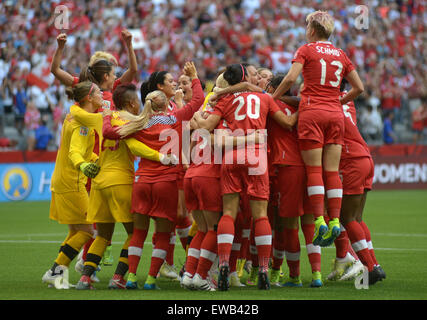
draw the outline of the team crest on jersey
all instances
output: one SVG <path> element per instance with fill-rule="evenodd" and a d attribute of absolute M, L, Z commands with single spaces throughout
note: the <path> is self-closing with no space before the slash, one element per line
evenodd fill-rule
<path fill-rule="evenodd" d="M 103 110 L 110 110 L 111 108 L 111 102 L 107 100 L 103 100 L 102 107 Z"/>
<path fill-rule="evenodd" d="M 85 136 L 87 136 L 89 131 L 88 127 L 82 127 L 84 126 L 80 127 L 80 135 Z"/>

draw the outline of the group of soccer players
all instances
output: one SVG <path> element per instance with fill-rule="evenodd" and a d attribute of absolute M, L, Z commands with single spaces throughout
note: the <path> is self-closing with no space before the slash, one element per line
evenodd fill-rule
<path fill-rule="evenodd" d="M 131 83 L 138 69 L 130 33 L 124 29 L 122 35 L 128 51 L 129 69 L 117 80 L 114 73 L 117 62 L 109 53 L 97 52 L 77 79 L 59 67 L 67 35 L 60 34 L 51 71 L 68 89 L 69 95 L 75 102 L 65 120 L 52 183 L 50 218 L 70 227 L 52 267 L 43 276 L 43 281 L 58 288 L 64 279 L 68 267 L 83 247 L 83 265 L 77 289 L 93 289 L 93 277 L 112 238 L 116 222 L 123 223 L 128 236 L 122 248 L 116 270 L 109 283 L 111 289 L 138 289 L 137 271 L 152 218 L 155 226 L 151 263 L 143 289 L 157 289 L 156 279 L 163 265 L 172 266 L 175 238 L 178 233 L 186 252 L 186 261 L 181 274 L 181 286 L 191 290 L 226 291 L 232 286 L 242 286 L 237 272 L 245 261 L 252 261 L 248 283 L 266 291 L 273 285 L 301 288 L 299 226 L 302 230 L 312 271 L 311 287 L 322 287 L 320 247 L 336 245 L 336 259 L 329 280 L 350 279 L 367 269 L 370 285 L 385 278 L 385 273 L 376 260 L 368 228 L 361 217 L 368 192 L 372 187 L 374 167 L 370 153 L 356 126 L 356 112 L 353 101 L 363 90 L 363 85 L 352 63 L 341 49 L 335 48 L 328 40 L 334 29 L 334 20 L 327 12 L 317 11 L 307 16 L 307 43 L 296 51 L 290 71 L 285 75 L 274 75 L 270 70 L 243 63 L 226 66 L 218 75 L 213 91 L 205 97 L 194 63 L 187 61 L 177 83 L 168 71 L 154 71 L 139 90 Z M 297 96 L 290 96 L 290 90 L 301 73 L 304 79 Z M 280 282 L 281 267 L 286 258 L 290 277 Z M 134 156 L 141 157 L 135 173 Z M 346 81 L 352 86 L 348 93 L 344 88 Z M 191 226 L 191 242 L 187 241 Z"/>

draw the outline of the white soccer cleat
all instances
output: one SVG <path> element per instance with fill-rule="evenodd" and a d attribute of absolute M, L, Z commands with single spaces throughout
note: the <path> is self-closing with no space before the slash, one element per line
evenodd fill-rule
<path fill-rule="evenodd" d="M 174 280 L 178 280 L 179 278 L 178 274 L 176 271 L 174 266 L 171 266 L 164 262 L 159 271 L 160 276 L 163 277 Z"/>
<path fill-rule="evenodd" d="M 344 272 L 354 263 L 343 259 L 337 259 L 337 258 L 333 260 L 333 269 L 331 273 L 327 276 L 327 279 L 331 281 L 335 281 L 341 278 L 344 273 Z"/>
<path fill-rule="evenodd" d="M 66 266 L 60 265 L 55 268 L 55 272 L 54 274 L 50 268 L 42 277 L 42 282 L 47 283 L 49 287 L 54 287 L 57 289 L 68 289 L 73 286 L 69 283 L 68 279 L 69 279 L 68 269 Z"/>
<path fill-rule="evenodd" d="M 340 281 L 353 280 L 358 276 L 363 273 L 364 269 L 364 265 L 362 264 L 360 260 L 356 260 L 355 262 L 346 269 L 344 273 L 338 280 Z"/>
<path fill-rule="evenodd" d="M 181 287 L 186 288 L 184 289 L 194 290 L 193 281 L 193 279 L 190 273 L 185 272 L 182 278 L 180 283 Z"/>
<path fill-rule="evenodd" d="M 240 279 L 236 271 L 234 272 L 233 272 L 229 275 L 230 277 L 230 287 L 243 287 L 247 286 L 240 282 Z"/>
<path fill-rule="evenodd" d="M 216 291 L 216 289 L 211 286 L 209 282 L 205 279 L 202 279 L 200 275 L 198 274 L 197 274 L 193 277 L 192 282 L 194 289 L 204 291 Z"/>

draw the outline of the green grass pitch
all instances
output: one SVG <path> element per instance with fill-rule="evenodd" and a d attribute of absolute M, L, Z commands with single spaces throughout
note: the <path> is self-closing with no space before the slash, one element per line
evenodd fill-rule
<path fill-rule="evenodd" d="M 103 267 L 99 273 L 100 283 L 95 284 L 96 290 L 86 291 L 49 289 L 41 280 L 42 275 L 52 264 L 59 247 L 67 232 L 67 227 L 48 220 L 49 202 L 17 202 L 0 204 L 0 275 L 0 300 L 7 300 L 238 300 L 419 300 L 427 300 L 427 191 L 423 190 L 412 191 L 373 191 L 369 194 L 364 215 L 372 234 L 372 239 L 378 261 L 386 271 L 387 279 L 372 286 L 367 290 L 357 290 L 352 282 L 327 282 L 326 277 L 331 270 L 331 262 L 335 254 L 335 247 L 322 248 L 322 272 L 324 283 L 323 288 L 310 288 L 311 275 L 305 247 L 301 247 L 301 272 L 304 288 L 273 288 L 269 291 L 260 291 L 253 287 L 233 288 L 227 292 L 200 292 L 183 290 L 177 282 L 161 279 L 157 282 L 162 290 L 153 291 L 135 290 L 124 290 L 116 291 L 108 290 L 107 286 L 116 266 Z M 151 242 L 152 229 L 150 230 L 138 271 L 140 288 L 144 282 L 148 269 L 152 249 Z M 113 242 L 113 250 L 116 263 L 125 235 L 124 228 L 117 224 Z M 178 239 L 175 251 L 175 264 L 179 270 L 184 261 L 184 252 Z M 70 267 L 70 281 L 75 284 L 80 277 L 74 270 L 74 260 Z M 288 270 L 285 262 L 283 270 Z M 300 239 L 304 244 L 301 232 Z"/>

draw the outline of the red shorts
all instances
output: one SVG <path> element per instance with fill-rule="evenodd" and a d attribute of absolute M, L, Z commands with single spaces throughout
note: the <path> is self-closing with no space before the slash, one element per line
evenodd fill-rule
<path fill-rule="evenodd" d="M 210 177 L 192 177 L 190 178 L 185 178 L 184 183 L 185 203 L 188 211 L 197 210 L 202 210 L 218 212 L 222 212 L 222 200 L 220 182 L 220 178 Z"/>
<path fill-rule="evenodd" d="M 221 180 L 222 194 L 241 193 L 242 191 L 246 191 L 247 195 L 255 198 L 259 200 L 269 200 L 269 179 L 268 170 L 263 170 L 266 172 L 256 175 L 249 174 L 249 166 L 242 164 L 223 164 L 221 167 Z"/>
<path fill-rule="evenodd" d="M 373 182 L 374 174 L 374 165 L 373 161 L 371 157 L 359 157 L 361 158 L 345 159 L 340 160 L 340 166 L 339 171 L 342 182 L 344 195 L 358 195 L 362 194 L 367 190 L 371 190 Z"/>
<path fill-rule="evenodd" d="M 307 193 L 307 180 L 304 166 L 280 166 L 278 169 L 278 173 L 277 177 L 280 196 L 279 201 L 279 216 L 286 218 L 303 216 L 304 212 L 304 200 Z"/>
<path fill-rule="evenodd" d="M 300 111 L 298 122 L 298 139 L 300 144 L 301 150 L 308 150 L 316 148 L 321 148 L 325 145 L 330 144 L 339 144 L 343 145 L 344 125 L 344 116 L 342 112 L 336 111 L 330 111 L 311 109 Z"/>
<path fill-rule="evenodd" d="M 164 181 L 166 182 L 147 183 L 141 182 L 137 182 L 133 184 L 131 212 L 146 215 L 155 218 L 165 218 L 175 223 L 177 216 L 178 194 L 178 190 L 176 181 Z"/>

